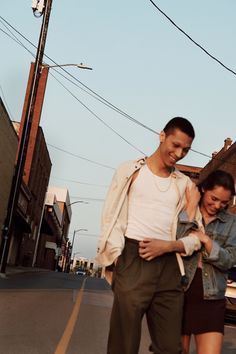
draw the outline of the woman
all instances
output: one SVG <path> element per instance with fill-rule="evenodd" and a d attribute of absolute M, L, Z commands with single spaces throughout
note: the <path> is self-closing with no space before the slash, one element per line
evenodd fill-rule
<path fill-rule="evenodd" d="M 201 250 L 193 253 L 192 255 L 184 258 L 185 269 L 188 280 L 188 284 L 185 290 L 185 298 L 183 316 L 182 342 L 183 346 L 183 354 L 189 354 L 190 340 L 192 334 L 194 335 L 197 350 L 197 354 L 220 354 L 223 342 L 224 326 L 225 300 L 225 292 L 227 284 L 227 272 L 232 266 L 236 264 L 236 216 L 229 213 L 226 209 L 231 199 L 235 194 L 235 190 L 234 181 L 231 175 L 226 172 L 220 170 L 216 170 L 209 175 L 201 184 L 199 188 L 201 194 L 201 198 L 199 202 L 199 207 L 196 212 L 196 220 L 200 216 L 202 220 L 201 228 L 196 225 L 197 230 L 190 233 L 198 237 L 202 244 Z M 194 227 L 194 222 L 187 223 L 180 214 L 180 221 L 178 231 L 178 239 L 188 229 Z M 198 202 L 200 196 L 196 193 L 187 193 L 187 200 L 192 204 L 189 209 L 193 209 Z"/>

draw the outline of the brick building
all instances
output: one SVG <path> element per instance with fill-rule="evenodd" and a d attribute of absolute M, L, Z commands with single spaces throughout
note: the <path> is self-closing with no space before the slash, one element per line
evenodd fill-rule
<path fill-rule="evenodd" d="M 215 152 L 212 154 L 212 158 L 208 163 L 201 171 L 199 181 L 200 182 L 207 177 L 208 174 L 217 169 L 221 169 L 225 171 L 230 173 L 233 177 L 235 181 L 235 186 L 236 184 L 236 143 L 232 143 L 232 141 L 229 137 L 224 140 L 224 144 L 222 148 L 219 152 Z M 234 213 L 236 214 L 236 198 L 234 198 L 230 206 L 229 210 Z"/>
<path fill-rule="evenodd" d="M 47 148 L 43 132 L 41 127 L 37 127 L 37 135 L 36 133 L 34 145 L 31 140 L 31 146 L 27 153 L 26 162 L 30 159 L 31 163 L 30 169 L 24 172 L 21 189 L 19 197 L 16 221 L 17 223 L 13 233 L 9 252 L 8 263 L 10 264 L 28 266 L 32 266 L 35 260 L 36 255 L 35 253 L 37 240 L 40 235 L 40 227 L 44 205 L 44 202 L 49 180 L 51 168 L 51 162 Z M 14 121 L 14 125 L 17 132 L 20 132 L 20 124 Z M 20 223 L 23 227 L 18 227 Z M 21 207 L 19 211 L 19 206 Z"/>
<path fill-rule="evenodd" d="M 27 144 L 27 150 L 24 159 L 24 168 L 21 187 L 17 209 L 23 209 L 18 211 L 13 225 L 14 229 L 10 236 L 11 241 L 8 256 L 8 263 L 18 265 L 30 266 L 34 263 L 36 256 L 36 246 L 39 235 L 42 218 L 42 213 L 44 209 L 44 202 L 49 180 L 51 168 L 51 162 L 47 148 L 42 128 L 39 126 L 47 79 L 48 69 L 42 71 L 40 76 L 35 105 L 33 111 L 33 117 L 29 137 Z M 31 86 L 34 68 L 34 63 L 31 66 L 24 103 L 21 120 L 20 124 L 16 122 L 14 124 L 19 140 L 16 158 L 17 162 L 18 150 L 21 142 L 26 121 L 27 109 L 29 102 Z M 20 223 L 22 227 L 18 227 Z"/>
<path fill-rule="evenodd" d="M 189 176 L 192 181 L 197 184 L 199 180 L 200 174 L 202 169 L 201 167 L 189 166 L 181 164 L 176 164 L 176 166 L 178 169 L 179 170 L 186 175 Z"/>
<path fill-rule="evenodd" d="M 14 171 L 15 161 L 18 142 L 18 137 L 1 98 L 0 99 L 0 202 L 0 230 L 2 230 L 3 225 L 6 215 L 12 179 Z"/>
<path fill-rule="evenodd" d="M 40 230 L 44 208 L 45 197 L 49 181 L 51 169 L 51 162 L 46 143 L 42 129 L 39 125 L 40 121 L 48 73 L 48 70 L 42 70 L 39 80 L 38 88 L 33 112 L 33 116 L 25 160 L 23 179 L 23 181 L 29 190 L 31 195 L 27 209 L 27 214 L 30 221 L 31 232 L 27 234 L 22 234 L 15 238 L 15 243 L 17 243 L 18 252 L 14 263 L 27 266 L 31 266 L 35 263 L 38 240 L 40 236 Z M 34 64 L 32 62 L 30 70 L 22 114 L 21 121 L 18 129 L 19 137 L 19 141 L 21 141 L 26 120 L 27 109 L 29 100 L 34 68 Z"/>

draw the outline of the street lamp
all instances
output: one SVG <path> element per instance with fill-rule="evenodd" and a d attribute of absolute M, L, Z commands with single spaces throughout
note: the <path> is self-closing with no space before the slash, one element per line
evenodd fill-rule
<path fill-rule="evenodd" d="M 0 274 L 5 274 L 7 262 L 11 241 L 16 215 L 16 211 L 18 203 L 24 170 L 26 159 L 28 146 L 30 138 L 31 129 L 36 101 L 38 92 L 40 76 L 40 71 L 43 60 L 45 46 L 52 3 L 52 0 L 45 0 L 43 4 L 45 7 L 43 18 L 37 50 L 35 61 L 32 71 L 32 75 L 29 88 L 24 115 L 24 120 L 21 137 L 18 144 L 18 150 L 14 174 L 11 182 L 10 197 L 9 196 L 7 211 L 2 230 L 2 239 L 0 247 Z M 39 2 L 42 4 L 42 1 L 38 1 L 33 1 L 33 7 L 37 9 L 37 7 L 39 12 L 43 7 L 38 8 Z"/>
<path fill-rule="evenodd" d="M 75 201 L 71 203 L 67 204 L 67 206 L 70 206 L 74 204 L 81 203 L 85 204 L 89 204 L 89 202 L 81 200 L 76 200 L 78 201 Z"/>
<path fill-rule="evenodd" d="M 71 247 L 71 256 L 73 253 L 73 249 L 75 236 L 77 232 L 84 231 L 89 231 L 87 229 L 81 228 L 80 229 L 74 230 L 73 235 L 73 237 Z"/>
<path fill-rule="evenodd" d="M 44 64 L 42 65 L 48 68 L 64 67 L 67 66 L 74 66 L 80 68 L 80 69 L 93 70 L 92 67 L 90 67 L 82 63 L 78 64 L 60 64 L 62 65 L 58 64 L 52 65 Z"/>
<path fill-rule="evenodd" d="M 31 128 L 33 122 L 39 124 L 43 102 L 48 72 L 50 66 L 43 64 L 43 59 L 45 46 L 52 3 L 52 0 L 32 0 L 32 6 L 34 13 L 43 14 L 43 18 L 36 56 L 35 63 L 32 64 L 30 74 L 33 73 L 29 78 L 27 88 L 27 93 L 25 101 L 25 109 L 23 114 L 21 135 L 19 141 L 15 168 L 13 177 L 11 183 L 10 195 L 9 197 L 7 210 L 1 234 L 0 255 L 0 276 L 5 274 L 11 241 L 14 228 L 22 180 L 24 173 L 24 168 L 26 163 L 28 148 L 31 143 Z M 82 63 L 78 64 L 70 64 L 54 65 L 59 67 L 72 65 L 84 69 L 92 70 L 92 68 L 88 67 Z M 43 69 L 45 69 L 45 75 L 43 75 Z M 35 120 L 35 115 L 37 115 L 37 120 Z M 39 87 L 41 82 L 41 88 Z M 35 108 L 37 104 L 37 110 Z"/>

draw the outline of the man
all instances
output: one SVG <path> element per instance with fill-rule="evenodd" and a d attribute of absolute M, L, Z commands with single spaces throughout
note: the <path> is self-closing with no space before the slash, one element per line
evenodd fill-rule
<path fill-rule="evenodd" d="M 134 161 L 129 161 L 121 165 L 117 170 L 114 176 L 104 205 L 102 217 L 102 235 L 99 242 L 97 261 L 101 264 L 109 268 L 113 267 L 112 287 L 114 294 L 114 299 L 110 323 L 107 354 L 137 354 L 139 350 L 142 318 L 146 313 L 154 354 L 181 354 L 181 327 L 183 296 L 181 277 L 184 273 L 181 257 L 177 252 L 187 252 L 197 246 L 187 241 L 176 240 L 176 231 L 178 215 L 185 205 L 185 191 L 191 184 L 190 179 L 175 168 L 175 164 L 188 153 L 195 135 L 193 127 L 187 119 L 180 117 L 175 117 L 168 122 L 160 135 L 160 144 L 156 150 L 151 156 Z M 156 254 L 157 244 L 159 242 L 160 252 Z M 155 253 L 152 247 L 153 239 L 155 243 Z"/>

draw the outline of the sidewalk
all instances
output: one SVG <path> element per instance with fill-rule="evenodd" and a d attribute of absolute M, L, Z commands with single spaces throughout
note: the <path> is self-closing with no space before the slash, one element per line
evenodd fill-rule
<path fill-rule="evenodd" d="M 36 272 L 48 272 L 53 270 L 48 269 L 33 267 L 14 266 L 12 266 L 8 265 L 6 268 L 6 272 L 4 273 L 0 273 L 0 278 L 7 278 L 13 274 L 23 273 Z"/>

